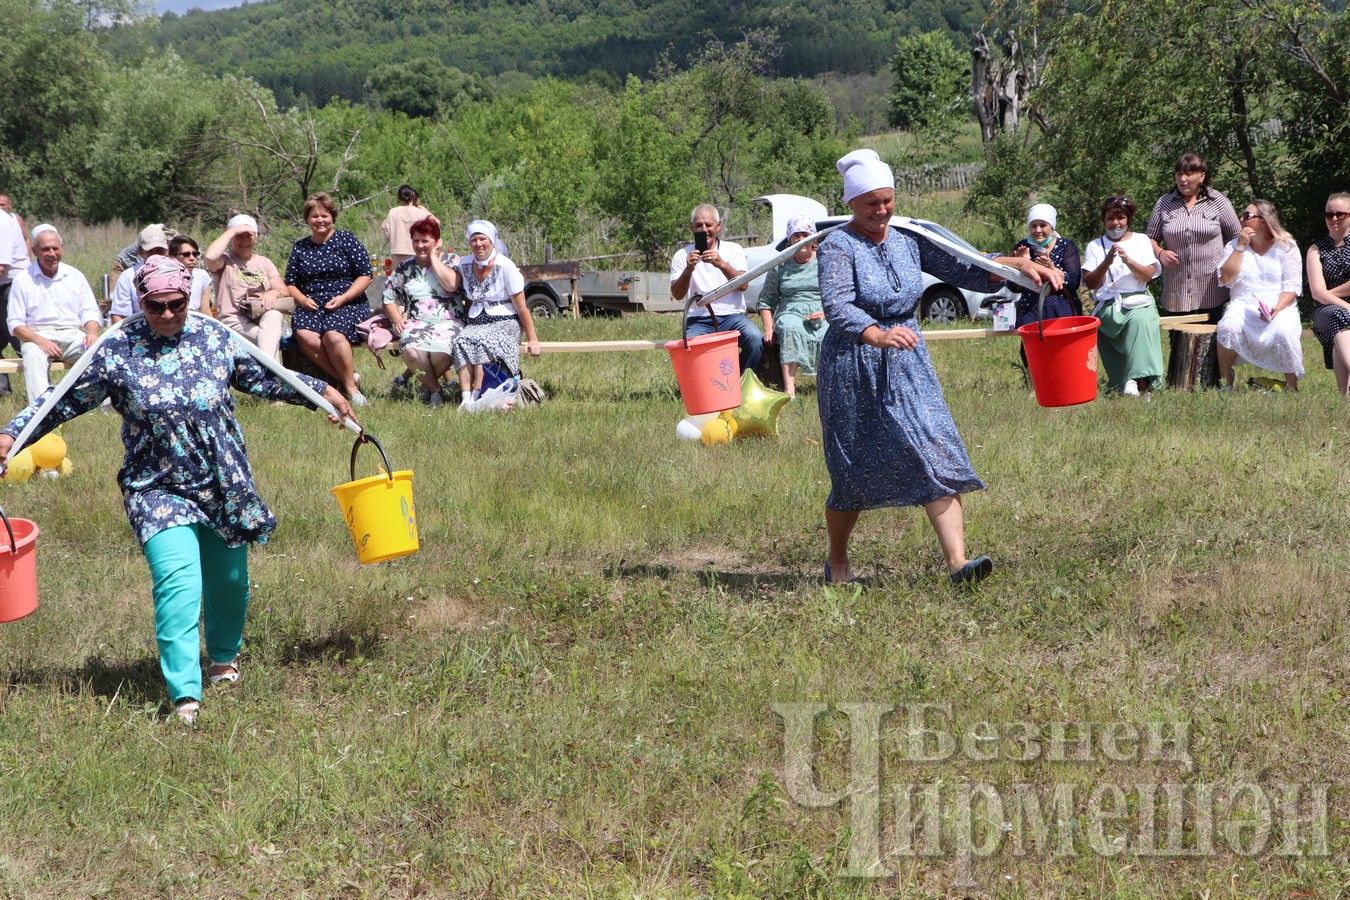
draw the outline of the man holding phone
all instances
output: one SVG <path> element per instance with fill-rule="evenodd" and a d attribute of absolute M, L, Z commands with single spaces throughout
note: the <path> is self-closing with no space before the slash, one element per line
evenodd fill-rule
<path fill-rule="evenodd" d="M 691 291 L 704 295 L 743 274 L 748 268 L 745 251 L 739 244 L 719 239 L 722 225 L 717 207 L 702 203 L 694 209 L 691 216 L 691 228 L 694 241 L 677 251 L 672 258 L 670 271 L 671 293 L 674 300 L 683 301 Z M 717 319 L 716 325 L 706 309 L 690 307 L 687 328 L 690 337 L 717 332 L 737 331 L 741 371 L 753 369 L 759 361 L 762 351 L 763 335 L 745 314 L 745 294 L 743 289 L 728 294 L 710 305 Z"/>

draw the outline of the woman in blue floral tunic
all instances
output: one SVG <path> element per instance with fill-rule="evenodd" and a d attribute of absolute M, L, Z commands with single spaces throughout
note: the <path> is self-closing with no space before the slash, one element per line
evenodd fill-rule
<path fill-rule="evenodd" d="M 177 716 L 188 723 L 195 721 L 202 693 L 198 622 L 204 616 L 211 683 L 231 683 L 239 679 L 238 655 L 248 602 L 247 543 L 266 540 L 277 521 L 257 493 L 229 388 L 269 399 L 310 406 L 303 397 L 256 362 L 223 324 L 186 313 L 191 273 L 170 257 L 153 257 L 134 280 L 145 318 L 133 319 L 103 345 L 74 385 L 32 434 L 34 440 L 72 418 L 98 407 L 106 397 L 123 417 L 122 437 L 127 455 L 118 476 L 128 517 L 146 556 L 152 576 L 157 639 L 163 672 Z M 0 432 L 0 459 L 7 458 L 15 438 L 44 401 L 40 396 Z M 307 376 L 298 376 L 326 398 L 342 416 L 353 416 L 347 400 L 335 389 Z"/>
<path fill-rule="evenodd" d="M 442 250 L 440 223 L 433 217 L 428 216 L 410 226 L 411 244 L 415 254 L 399 264 L 387 282 L 383 296 L 385 314 L 390 320 L 393 333 L 400 337 L 400 354 L 410 371 L 416 373 L 422 387 L 420 394 L 422 401 L 433 407 L 442 406 L 441 379 L 452 367 L 452 354 L 456 340 L 464 326 L 463 304 L 455 258 Z"/>
<path fill-rule="evenodd" d="M 872 150 L 858 150 L 843 157 L 837 165 L 845 181 L 844 199 L 854 214 L 850 223 L 824 239 L 819 252 L 820 289 L 829 329 L 822 345 L 817 379 L 824 451 L 832 487 L 825 509 L 830 554 L 825 566 L 825 582 L 851 581 L 848 543 L 861 511 L 886 506 L 923 506 L 938 537 L 953 583 L 980 581 L 993 570 L 989 556 L 967 559 L 960 494 L 985 487 L 975 472 L 946 404 L 916 318 L 924 270 L 954 285 L 990 291 L 990 276 L 978 268 L 959 262 L 926 240 L 918 240 L 890 226 L 895 198 L 893 172 Z M 1043 276 L 1055 283 L 1057 276 L 1025 257 L 997 257 L 996 261 L 1021 270 L 1037 283 Z"/>

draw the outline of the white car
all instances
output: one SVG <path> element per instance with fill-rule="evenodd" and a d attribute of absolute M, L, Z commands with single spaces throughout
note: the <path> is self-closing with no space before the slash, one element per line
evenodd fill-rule
<path fill-rule="evenodd" d="M 988 293 L 970 291 L 947 284 L 925 272 L 919 310 L 922 321 L 949 323 L 964 318 L 990 318 L 992 303 L 1017 300 L 1016 292 L 1006 284 Z M 849 220 L 849 215 L 830 215 L 827 209 L 817 201 L 796 195 L 777 194 L 758 197 L 754 203 L 770 206 L 772 210 L 774 243 L 746 248 L 748 265 L 752 269 L 780 252 L 779 244 L 785 239 L 788 219 L 803 214 L 814 222 L 817 231 Z M 892 224 L 910 223 L 931 231 L 976 253 L 981 253 L 968 242 L 938 223 L 916 218 L 892 216 Z M 762 275 L 750 283 L 746 291 L 746 310 L 755 310 L 764 279 Z"/>

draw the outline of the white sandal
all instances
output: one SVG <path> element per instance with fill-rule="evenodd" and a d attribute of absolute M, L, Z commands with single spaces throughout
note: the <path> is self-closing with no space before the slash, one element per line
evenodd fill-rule
<path fill-rule="evenodd" d="M 212 671 L 208 674 L 209 682 L 213 685 L 227 685 L 237 683 L 241 678 L 238 658 L 228 663 L 213 663 L 211 669 L 215 671 L 218 667 L 225 670 L 218 673 Z"/>
<path fill-rule="evenodd" d="M 195 725 L 200 708 L 200 701 L 189 699 L 185 699 L 180 701 L 175 705 L 174 714 L 178 721 L 185 725 Z"/>

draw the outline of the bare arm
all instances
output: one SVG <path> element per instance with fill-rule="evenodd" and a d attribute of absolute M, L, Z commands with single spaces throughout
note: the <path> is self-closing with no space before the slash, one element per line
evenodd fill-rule
<path fill-rule="evenodd" d="M 531 356 L 538 356 L 541 352 L 532 317 L 527 306 L 524 293 L 518 292 L 512 296 L 511 300 L 517 316 L 527 339 L 527 349 Z"/>
<path fill-rule="evenodd" d="M 231 242 L 240 229 L 236 228 L 231 228 L 225 230 L 210 243 L 203 254 L 203 262 L 208 272 L 217 272 L 225 266 L 224 255 L 228 250 Z"/>
<path fill-rule="evenodd" d="M 1321 305 L 1335 305 L 1350 309 L 1350 303 L 1345 298 L 1350 296 L 1350 280 L 1334 289 L 1327 289 L 1323 275 L 1319 249 L 1314 245 L 1309 248 L 1306 259 L 1306 275 L 1310 296 Z"/>
<path fill-rule="evenodd" d="M 431 252 L 431 268 L 437 280 L 446 291 L 452 293 L 458 290 L 460 285 L 459 271 L 445 264 L 443 257 L 444 249 L 439 239 Z"/>
<path fill-rule="evenodd" d="M 685 300 L 687 295 L 694 268 L 700 260 L 700 255 L 696 252 L 690 252 L 687 256 L 684 270 L 671 283 L 671 293 L 674 300 L 681 301 Z"/>

